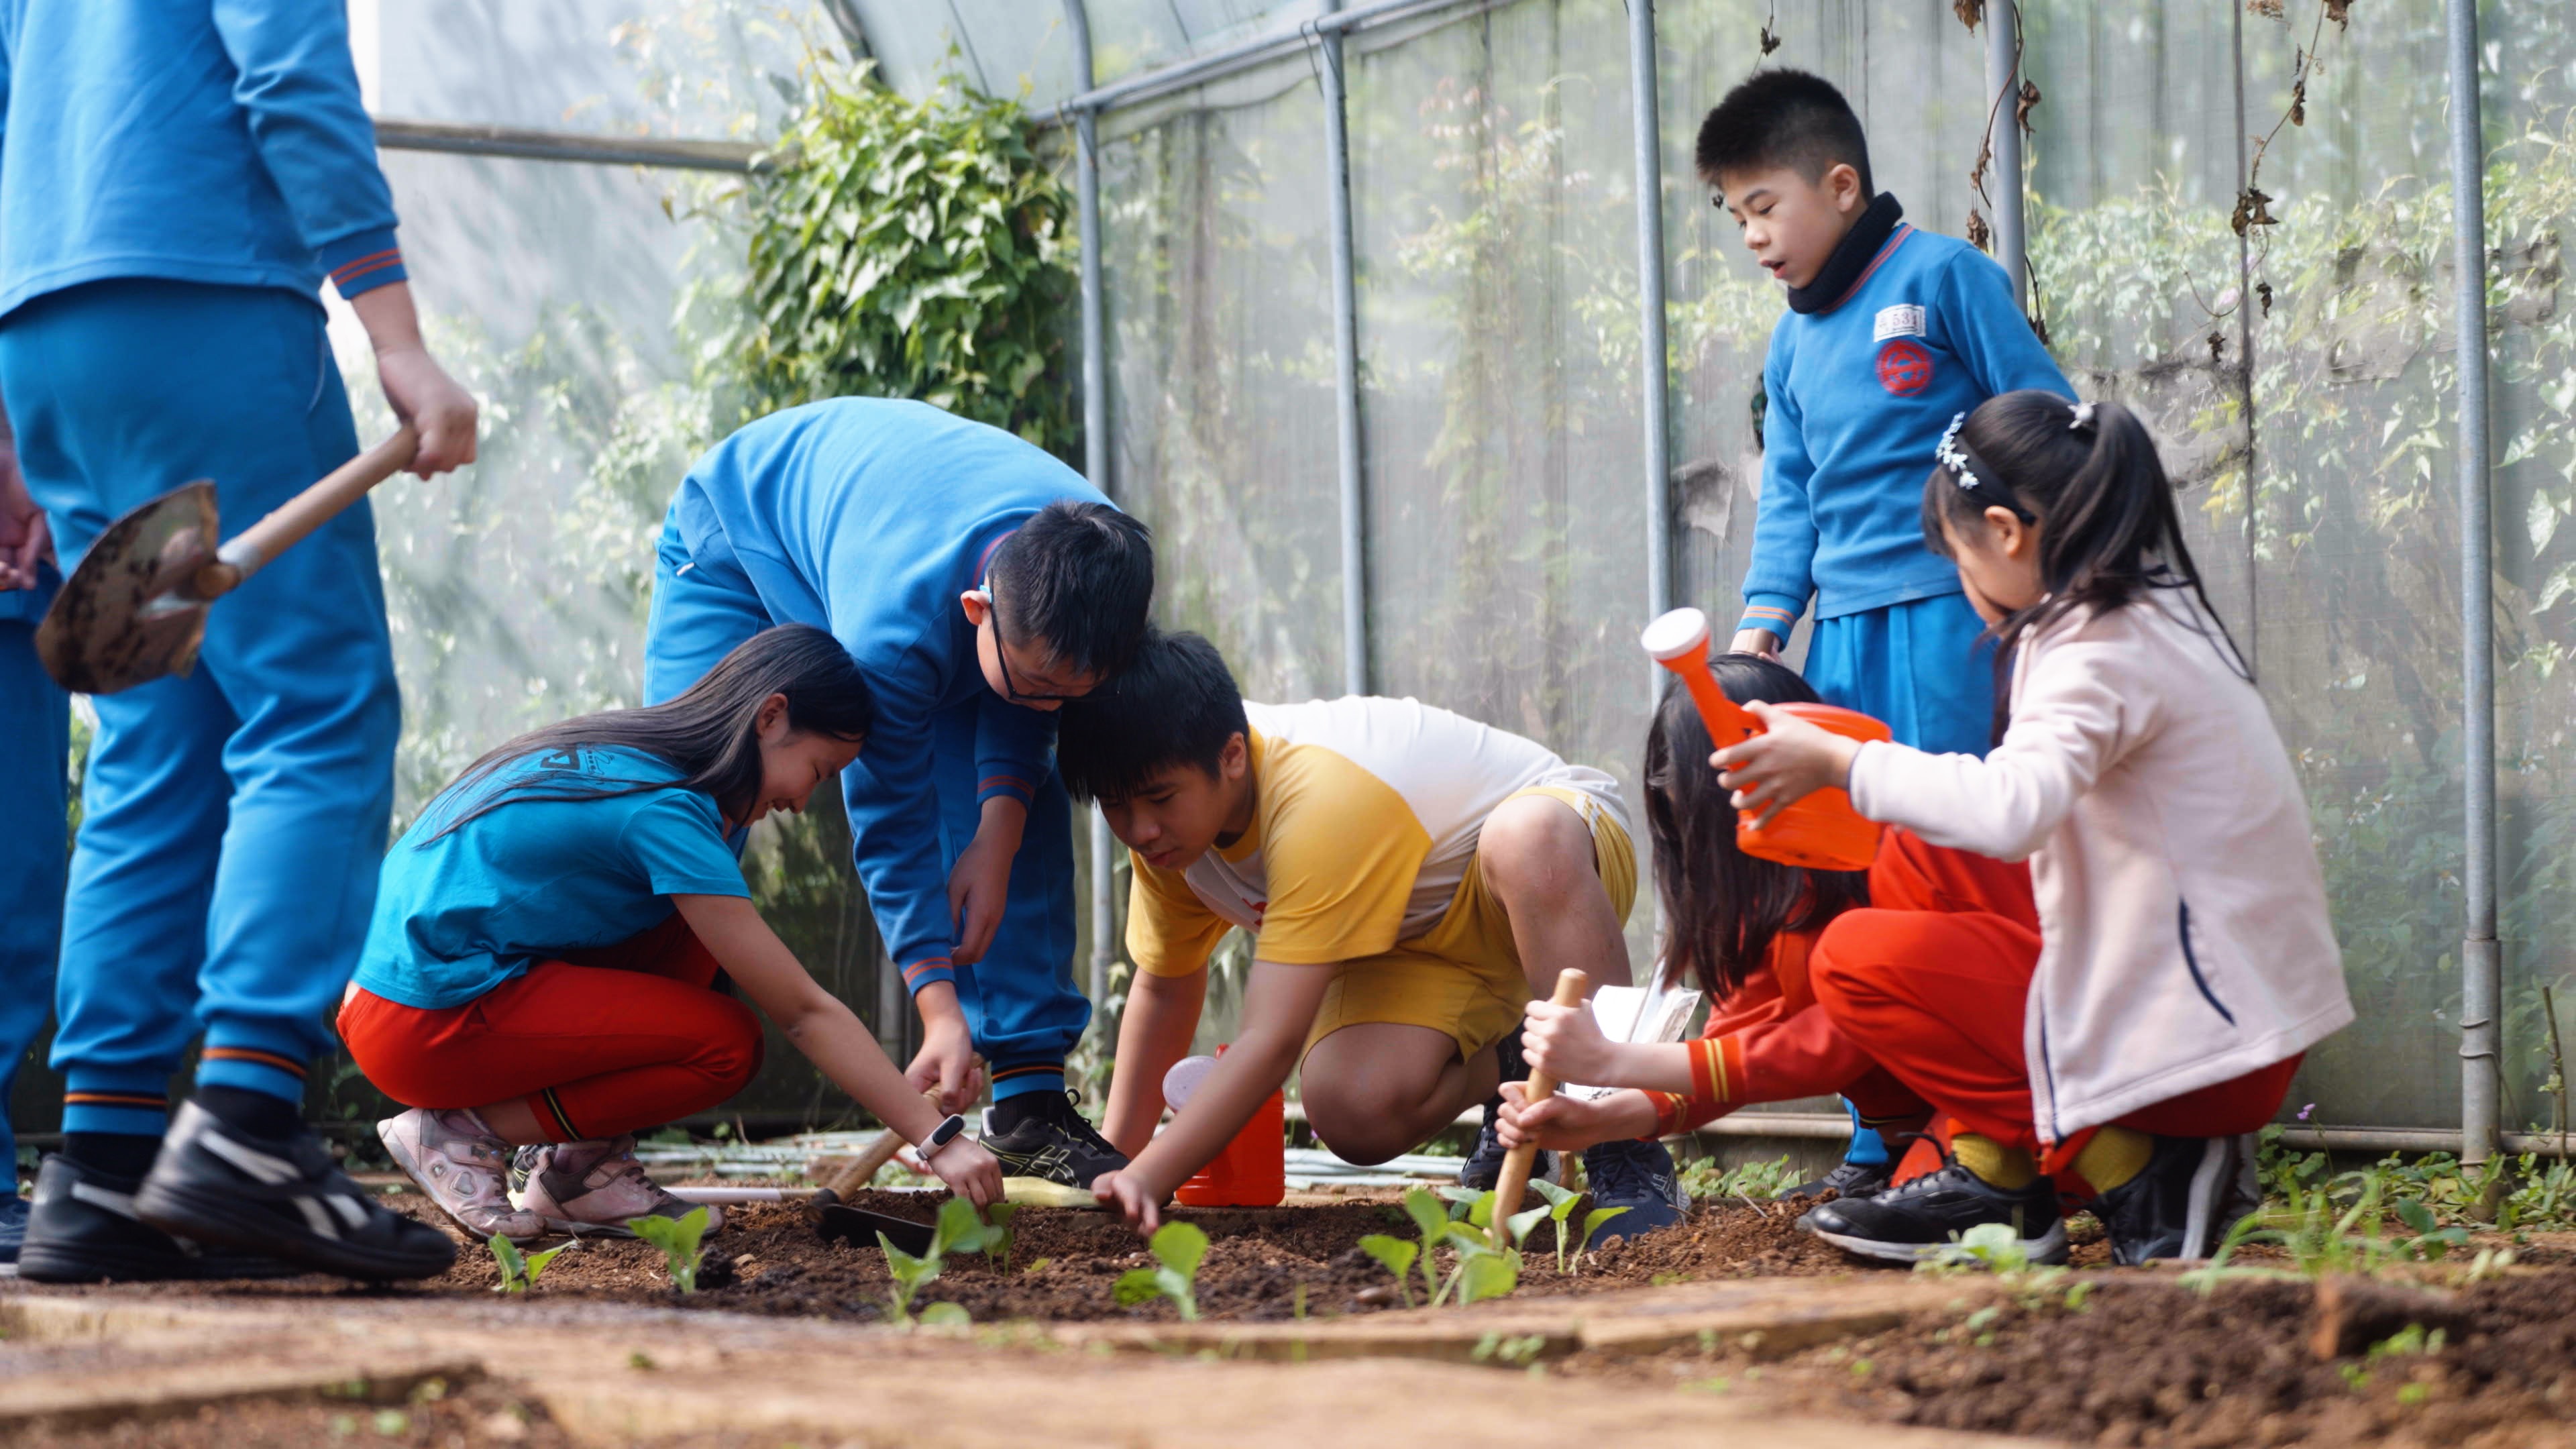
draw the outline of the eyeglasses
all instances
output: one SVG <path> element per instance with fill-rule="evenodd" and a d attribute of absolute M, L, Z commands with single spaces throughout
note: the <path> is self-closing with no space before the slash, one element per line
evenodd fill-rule
<path fill-rule="evenodd" d="M 1009 663 L 1009 656 L 999 624 L 999 611 L 992 584 L 988 578 L 979 591 L 986 604 L 994 634 L 995 652 L 1003 678 L 1005 698 L 1015 704 L 1071 703 L 1084 699 L 1090 692 L 1068 693 L 1025 693 L 1018 688 Z"/>

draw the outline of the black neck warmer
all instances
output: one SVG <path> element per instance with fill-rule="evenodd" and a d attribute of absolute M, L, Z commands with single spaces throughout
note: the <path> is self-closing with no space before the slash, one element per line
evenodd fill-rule
<path fill-rule="evenodd" d="M 1845 234 L 1815 279 L 1808 286 L 1788 289 L 1787 303 L 1794 312 L 1804 315 L 1825 311 L 1841 300 L 1879 252 L 1903 216 L 1902 207 L 1892 193 L 1879 193 Z"/>

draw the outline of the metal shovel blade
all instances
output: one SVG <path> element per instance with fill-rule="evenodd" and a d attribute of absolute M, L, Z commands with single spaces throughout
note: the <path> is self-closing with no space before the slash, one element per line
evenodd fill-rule
<path fill-rule="evenodd" d="M 219 519 L 213 482 L 200 479 L 135 508 L 102 532 L 62 587 L 35 634 L 39 656 L 49 674 L 67 691 L 97 695 L 114 693 L 170 674 L 187 675 L 195 662 L 204 631 L 207 602 L 186 593 L 201 568 L 215 559 Z"/>
<path fill-rule="evenodd" d="M 916 1256 L 928 1255 L 933 1245 L 934 1231 L 931 1225 L 835 1203 L 823 1205 L 819 1211 L 819 1226 L 823 1241 L 844 1240 L 856 1247 L 877 1247 L 880 1233 L 898 1249 Z"/>

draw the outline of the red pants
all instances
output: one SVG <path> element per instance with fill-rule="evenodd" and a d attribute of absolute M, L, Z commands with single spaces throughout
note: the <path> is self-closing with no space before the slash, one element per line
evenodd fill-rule
<path fill-rule="evenodd" d="M 522 1097 L 551 1141 L 607 1138 L 706 1111 L 738 1093 L 756 1073 L 764 1055 L 761 1023 L 746 1005 L 713 989 L 717 963 L 676 913 L 668 922 L 623 944 L 548 961 L 462 1005 L 434 1010 L 409 1007 L 358 989 L 339 1012 L 338 1027 L 353 1057 L 370 1081 L 399 1103 L 424 1108 L 476 1107 Z"/>
<path fill-rule="evenodd" d="M 1847 912 L 1826 926 L 1810 958 L 1810 987 L 1833 1024 L 1884 1069 L 1962 1129 L 2042 1154 L 2042 1170 L 2061 1178 L 2093 1133 L 2087 1129 L 2056 1145 L 2042 1141 L 2036 1129 L 2023 1041 L 2026 1001 L 2042 943 L 2025 869 L 1945 852 L 1898 853 L 1884 850 L 1871 876 L 1873 907 Z M 2255 1131 L 2276 1114 L 2300 1061 L 2293 1059 L 2144 1108 L 2116 1124 L 2159 1135 L 2212 1137 Z"/>

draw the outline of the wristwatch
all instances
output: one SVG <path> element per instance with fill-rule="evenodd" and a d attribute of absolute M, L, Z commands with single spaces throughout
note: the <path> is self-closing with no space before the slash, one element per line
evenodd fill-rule
<path fill-rule="evenodd" d="M 962 1133 L 966 1124 L 962 1115 L 951 1114 L 915 1147 L 916 1156 L 926 1165 L 934 1154 Z"/>

